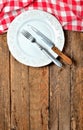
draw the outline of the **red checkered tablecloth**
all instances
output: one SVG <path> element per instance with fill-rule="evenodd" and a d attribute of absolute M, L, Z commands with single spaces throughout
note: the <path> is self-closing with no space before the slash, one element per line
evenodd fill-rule
<path fill-rule="evenodd" d="M 19 1 L 15 0 L 0 0 L 0 34 L 4 34 L 2 33 L 7 32 L 9 26 L 13 19 L 17 16 L 23 12 L 27 10 L 36 9 L 42 10 L 50 13 L 56 17 L 59 21 L 61 24 L 63 28 L 63 29 L 67 30 L 78 31 L 83 32 L 83 0 L 17 0 Z"/>

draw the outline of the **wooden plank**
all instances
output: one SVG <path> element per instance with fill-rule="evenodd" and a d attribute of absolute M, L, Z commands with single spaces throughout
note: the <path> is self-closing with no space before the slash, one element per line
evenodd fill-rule
<path fill-rule="evenodd" d="M 28 71 L 28 67 L 18 62 L 11 56 L 11 130 L 29 130 L 30 125 L 29 116 L 30 109 L 29 94 L 29 88 L 28 77 L 29 79 Z"/>
<path fill-rule="evenodd" d="M 72 70 L 71 73 L 72 71 L 71 76 L 71 129 L 74 130 L 83 130 L 83 33 L 79 33 L 73 32 L 72 35 L 71 46 L 72 50 L 71 53 L 72 51 L 72 56 L 75 61 L 75 62 L 72 67 L 71 70 Z"/>
<path fill-rule="evenodd" d="M 2 35 L 0 35 L 0 130 L 10 130 L 10 90 L 9 75 L 9 70 L 10 72 L 9 67 L 9 53 L 7 45 L 6 36 L 6 34 Z"/>
<path fill-rule="evenodd" d="M 54 65 L 50 67 L 50 127 L 49 125 L 50 129 L 51 130 L 70 130 L 70 74 L 71 76 L 70 70 L 70 66 L 66 64 L 64 64 L 62 69 L 59 68 Z M 70 47 L 71 42 L 70 44 L 71 39 L 69 38 L 72 38 L 68 36 L 70 36 L 66 31 L 65 36 L 66 38 L 64 50 L 63 50 L 65 54 L 68 54 L 66 55 L 71 56 L 70 49 L 71 51 L 71 45 Z"/>
<path fill-rule="evenodd" d="M 51 86 L 50 84 L 51 89 L 50 94 L 50 126 L 51 124 L 50 129 L 53 130 L 60 130 L 58 129 L 65 130 L 70 130 L 70 82 L 69 77 L 70 73 L 69 69 L 70 70 L 69 68 L 66 68 L 63 70 L 64 69 L 60 70 L 55 68 L 57 67 L 53 67 L 52 69 L 51 67 L 51 78 L 52 82 L 50 82 Z"/>
<path fill-rule="evenodd" d="M 38 68 L 31 68 L 30 66 L 29 71 L 29 77 L 30 93 L 30 130 L 48 130 L 48 98 L 49 92 L 48 88 L 49 90 L 48 86 L 49 80 L 48 76 L 49 74 L 48 67 Z"/>

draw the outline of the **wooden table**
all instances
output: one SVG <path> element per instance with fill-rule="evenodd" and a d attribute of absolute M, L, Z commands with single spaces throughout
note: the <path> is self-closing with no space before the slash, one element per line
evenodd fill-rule
<path fill-rule="evenodd" d="M 73 63 L 72 66 L 63 63 L 63 68 L 59 68 L 53 64 L 53 63 L 45 67 L 37 68 L 29 67 L 22 64 L 17 61 L 12 57 L 10 53 L 7 45 L 6 34 L 2 35 L 0 35 L 0 130 L 83 130 L 83 33 L 67 31 L 65 31 L 65 46 L 63 50 L 63 52 L 69 56 L 73 59 Z M 63 61 L 60 59 L 59 57 L 60 61 Z"/>

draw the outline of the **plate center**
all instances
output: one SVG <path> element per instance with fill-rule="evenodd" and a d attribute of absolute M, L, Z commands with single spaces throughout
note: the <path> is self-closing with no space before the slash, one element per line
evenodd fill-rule
<path fill-rule="evenodd" d="M 18 40 L 18 44 L 21 50 L 26 54 L 28 54 L 30 52 L 30 55 L 31 53 L 33 57 L 33 55 L 37 57 L 38 55 L 39 50 L 40 51 L 37 45 L 33 43 L 29 42 L 31 41 L 29 40 L 25 37 L 23 35 L 21 32 L 23 31 L 21 30 L 27 30 L 30 34 L 31 32 L 31 35 L 35 37 L 38 43 L 39 42 L 41 45 L 42 43 L 44 47 L 45 46 L 44 42 L 40 39 L 38 35 L 31 29 L 30 25 L 35 27 L 48 37 L 51 37 L 51 39 L 54 39 L 54 34 L 53 30 L 52 30 L 50 25 L 49 22 L 42 20 L 37 19 L 34 19 L 27 21 L 22 25 L 21 26 L 19 30 L 17 40 Z M 34 50 L 37 49 L 38 52 L 37 52 L 36 54 Z M 28 51 L 29 49 L 29 52 Z"/>

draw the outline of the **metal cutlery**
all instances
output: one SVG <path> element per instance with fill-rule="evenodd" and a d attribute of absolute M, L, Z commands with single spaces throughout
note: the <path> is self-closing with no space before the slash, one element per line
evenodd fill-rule
<path fill-rule="evenodd" d="M 64 54 L 62 53 L 64 52 L 62 52 L 55 46 L 53 42 L 42 33 L 37 29 L 35 27 L 31 26 L 31 28 L 36 34 L 40 36 L 40 38 L 53 50 L 57 55 L 58 53 L 58 57 L 59 55 L 64 61 L 70 65 L 72 64 L 72 60 L 67 56 Z"/>
<path fill-rule="evenodd" d="M 62 63 L 55 58 L 50 52 L 36 41 L 36 37 L 35 39 L 28 31 L 24 30 L 23 29 L 22 34 L 33 43 L 36 43 L 37 45 L 46 56 L 51 59 L 53 63 L 57 65 L 58 67 L 62 67 Z"/>

